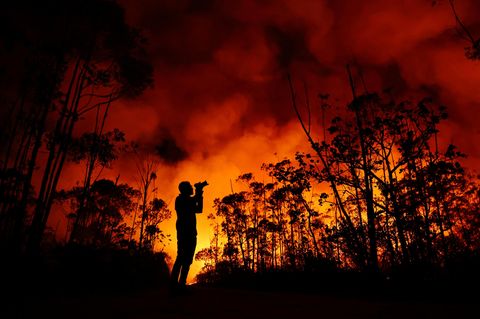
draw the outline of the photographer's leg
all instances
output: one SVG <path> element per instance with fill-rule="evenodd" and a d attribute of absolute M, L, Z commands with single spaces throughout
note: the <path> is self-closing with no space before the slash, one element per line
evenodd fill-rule
<path fill-rule="evenodd" d="M 182 241 L 179 238 L 177 241 L 177 256 L 171 272 L 170 281 L 171 288 L 175 288 L 178 285 L 179 277 L 181 270 L 182 265 L 185 258 L 185 253 Z"/>
<path fill-rule="evenodd" d="M 190 265 L 188 264 L 183 264 L 181 268 L 180 278 L 179 281 L 179 285 L 183 287 L 186 285 L 186 281 L 188 276 L 189 268 L 190 270 Z"/>
<path fill-rule="evenodd" d="M 181 287 L 182 286 L 185 287 L 188 276 L 188 274 L 189 270 L 194 258 L 194 256 L 196 245 L 196 236 L 192 236 L 192 237 L 185 241 L 184 251 L 185 255 L 185 258 L 182 263 L 182 268 L 181 270 L 179 283 Z"/>
<path fill-rule="evenodd" d="M 176 285 L 178 283 L 180 271 L 181 271 L 181 261 L 177 256 L 177 258 L 172 268 L 171 276 L 170 280 L 172 285 Z"/>

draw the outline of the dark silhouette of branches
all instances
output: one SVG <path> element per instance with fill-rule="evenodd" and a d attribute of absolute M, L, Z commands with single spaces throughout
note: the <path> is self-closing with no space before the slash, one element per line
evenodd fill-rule
<path fill-rule="evenodd" d="M 2 246 L 19 253 L 26 247 L 33 254 L 39 249 L 65 163 L 69 160 L 70 149 L 78 121 L 89 112 L 97 112 L 97 119 L 93 132 L 98 136 L 102 136 L 105 120 L 113 102 L 121 98 L 134 98 L 152 84 L 152 67 L 143 48 L 145 41 L 139 31 L 125 24 L 123 9 L 115 2 L 104 0 L 72 1 L 37 1 L 21 0 L 6 6 L 0 17 L 9 31 L 9 44 L 3 48 L 2 56 L 9 57 L 11 61 L 5 66 L 6 74 L 11 80 L 8 86 L 1 90 L 1 102 L 8 106 L 6 113 L 2 110 L 0 191 L 0 224 Z M 86 193 L 90 187 L 94 164 L 98 162 L 94 151 L 88 162 L 84 185 Z M 37 170 L 40 177 L 39 185 L 33 185 L 33 175 Z M 41 152 L 47 152 L 46 160 L 38 160 Z"/>
<path fill-rule="evenodd" d="M 136 199 L 140 196 L 139 192 L 126 184 L 118 184 L 114 181 L 103 179 L 99 179 L 92 183 L 86 195 L 83 187 L 75 187 L 70 190 L 59 192 L 56 197 L 58 201 L 69 202 L 73 213 L 69 213 L 72 231 L 75 230 L 75 234 L 70 235 L 75 237 L 75 242 L 96 247 L 119 247 L 127 240 L 128 234 L 128 228 L 126 224 L 126 219 L 132 212 L 135 206 Z M 81 208 L 81 215 L 79 210 Z"/>
<path fill-rule="evenodd" d="M 465 49 L 465 54 L 467 58 L 472 60 L 476 60 L 480 59 L 480 38 L 476 39 L 475 38 L 459 16 L 455 7 L 455 0 L 449 0 L 449 4 L 456 21 L 456 22 L 460 28 L 459 33 L 460 36 L 469 42 L 470 42 L 470 46 Z"/>
<path fill-rule="evenodd" d="M 248 274 L 282 270 L 301 272 L 352 269 L 377 276 L 383 273 L 426 279 L 441 271 L 446 274 L 453 263 L 475 257 L 479 250 L 477 207 L 479 192 L 478 178 L 470 174 L 460 163 L 465 155 L 452 145 L 441 148 L 437 141 L 441 122 L 447 119 L 446 108 L 427 98 L 416 102 L 406 101 L 396 103 L 375 93 L 358 94 L 354 85 L 352 72 L 348 70 L 353 96 L 342 118 L 333 114 L 329 128 L 317 128 L 323 140 L 316 142 L 316 126 L 307 124 L 300 114 L 293 82 L 289 79 L 293 107 L 313 153 L 297 153 L 294 160 L 284 159 L 276 163 L 263 164 L 262 168 L 273 181 L 267 184 L 257 181 L 251 173 L 240 175 L 237 181 L 241 190 L 215 200 L 212 220 L 217 227 L 211 246 L 198 253 L 197 259 L 205 261 L 205 268 L 198 277 L 199 281 L 212 282 L 233 278 L 239 273 Z M 321 100 L 322 105 L 328 103 L 325 96 Z"/>

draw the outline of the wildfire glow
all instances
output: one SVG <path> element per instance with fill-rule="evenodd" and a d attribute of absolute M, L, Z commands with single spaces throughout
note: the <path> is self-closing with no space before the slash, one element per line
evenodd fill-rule
<path fill-rule="evenodd" d="M 467 44 L 455 34 L 455 20 L 447 4 L 442 2 L 434 6 L 428 0 L 386 1 L 303 1 L 293 0 L 271 1 L 207 1 L 205 5 L 192 1 L 123 1 L 128 22 L 143 29 L 149 43 L 148 49 L 155 68 L 155 86 L 138 99 L 115 102 L 106 124 L 106 130 L 118 128 L 126 132 L 126 138 L 152 148 L 165 138 L 171 139 L 178 148 L 186 152 L 186 157 L 172 162 L 162 162 L 157 173 L 156 186 L 158 196 L 166 201 L 172 211 L 178 183 L 183 180 L 195 181 L 206 180 L 211 184 L 205 189 L 204 212 L 198 219 L 199 234 L 197 251 L 209 245 L 212 231 L 207 215 L 212 212 L 213 199 L 229 194 L 237 176 L 247 172 L 259 173 L 261 163 L 277 161 L 309 147 L 291 106 L 286 75 L 290 71 L 296 80 L 306 82 L 312 108 L 318 110 L 319 100 L 315 97 L 320 93 L 329 93 L 336 105 L 343 105 L 351 98 L 344 64 L 355 63 L 362 68 L 366 89 L 373 91 L 389 88 L 397 98 L 433 96 L 449 107 L 450 120 L 443 127 L 439 142 L 443 145 L 453 142 L 469 155 L 468 164 L 473 168 L 480 163 L 480 147 L 471 141 L 479 139 L 478 115 L 471 112 L 479 106 L 480 64 L 465 59 L 464 48 Z M 135 185 L 135 166 L 132 158 L 121 157 L 112 168 L 102 172 L 102 177 L 115 179 Z M 480 5 L 477 0 L 458 1 L 458 10 L 467 24 L 474 24 Z M 84 168 L 71 164 L 62 172 L 61 187 L 72 187 L 82 176 Z M 66 221 L 62 209 L 57 207 L 49 221 L 60 239 L 64 238 Z M 164 250 L 171 256 L 175 256 L 175 217 L 161 224 L 164 233 L 172 235 Z M 79 130 L 93 127 L 93 120 L 88 117 L 80 122 Z M 195 261 L 190 276 L 190 282 L 202 265 Z"/>

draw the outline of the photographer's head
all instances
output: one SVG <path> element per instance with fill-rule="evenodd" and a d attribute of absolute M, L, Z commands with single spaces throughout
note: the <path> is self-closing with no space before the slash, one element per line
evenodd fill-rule
<path fill-rule="evenodd" d="M 188 196 L 193 194 L 193 188 L 189 181 L 182 181 L 179 185 L 178 187 L 181 194 L 185 195 L 189 195 Z"/>

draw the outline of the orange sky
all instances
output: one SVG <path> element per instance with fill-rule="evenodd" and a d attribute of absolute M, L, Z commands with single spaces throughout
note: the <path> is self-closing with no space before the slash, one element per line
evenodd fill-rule
<path fill-rule="evenodd" d="M 347 102 L 349 89 L 344 64 L 356 61 L 362 68 L 368 90 L 375 91 L 390 87 L 397 99 L 431 96 L 449 107 L 450 118 L 443 128 L 441 142 L 454 143 L 470 155 L 469 164 L 474 169 L 480 161 L 480 147 L 476 142 L 479 136 L 477 110 L 480 106 L 480 65 L 465 58 L 463 49 L 469 44 L 460 38 L 455 30 L 455 22 L 447 1 L 415 0 L 328 1 L 290 0 L 199 1 L 193 0 L 122 0 L 129 23 L 142 29 L 149 42 L 148 49 L 155 68 L 155 86 L 135 101 L 120 101 L 113 106 L 107 124 L 109 129 L 117 127 L 126 132 L 126 137 L 152 148 L 164 141 L 187 156 L 181 158 L 172 153 L 165 154 L 157 182 L 160 197 L 172 204 L 177 193 L 177 183 L 182 180 L 208 180 L 211 185 L 205 190 L 205 214 L 199 217 L 199 249 L 206 247 L 212 234 L 206 216 L 212 209 L 213 199 L 230 193 L 230 180 L 245 172 L 257 172 L 261 164 L 291 155 L 297 150 L 305 147 L 305 140 L 290 104 L 286 74 L 290 71 L 300 86 L 303 80 L 308 84 L 313 104 L 318 93 L 330 93 L 333 103 L 342 106 Z M 457 10 L 474 34 L 480 35 L 480 21 L 475 13 L 480 12 L 480 2 L 473 0 L 457 0 Z M 105 177 L 115 177 L 120 174 L 120 179 L 133 184 L 135 171 L 130 158 L 117 161 L 113 169 L 105 172 Z M 78 168 L 69 165 L 62 177 L 64 185 L 73 184 L 79 173 Z M 173 218 L 163 226 L 166 232 L 175 235 Z M 168 245 L 167 252 L 174 256 L 174 245 Z M 192 277 L 200 266 L 196 261 Z M 88 129 L 89 123 L 87 119 L 81 126 Z"/>

